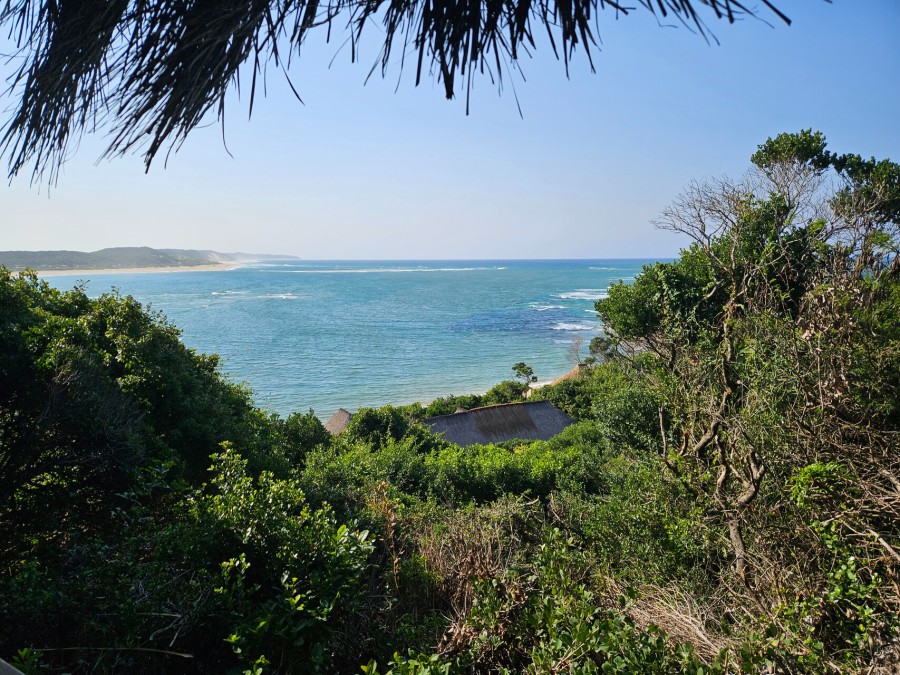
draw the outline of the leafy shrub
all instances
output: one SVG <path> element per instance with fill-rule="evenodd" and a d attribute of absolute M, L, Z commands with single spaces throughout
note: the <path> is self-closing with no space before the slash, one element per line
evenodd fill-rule
<path fill-rule="evenodd" d="M 226 551 L 231 556 L 221 561 L 215 593 L 230 634 L 224 636 L 240 660 L 250 667 L 263 657 L 269 663 L 280 664 L 283 672 L 318 672 L 327 667 L 335 648 L 332 638 L 336 616 L 352 610 L 371 547 L 367 532 L 338 525 L 329 509 L 310 510 L 296 481 L 280 480 L 265 472 L 255 479 L 247 473 L 247 462 L 230 449 L 215 457 L 209 489 L 190 501 L 187 527 L 207 532 L 207 551 Z M 214 556 L 204 562 L 207 566 L 215 560 Z"/>
<path fill-rule="evenodd" d="M 349 443 L 364 444 L 378 450 L 392 441 L 403 441 L 423 451 L 447 445 L 443 440 L 434 435 L 423 425 L 417 421 L 421 414 L 421 406 L 415 404 L 401 407 L 387 406 L 380 408 L 362 408 L 354 415 L 346 429 L 340 436 L 340 440 Z"/>
<path fill-rule="evenodd" d="M 597 470 L 604 479 L 604 493 L 598 495 L 569 490 L 558 496 L 559 526 L 569 528 L 580 536 L 607 573 L 630 585 L 664 584 L 673 580 L 697 593 L 704 593 L 725 563 L 721 555 L 721 541 L 705 527 L 702 509 L 692 501 L 679 485 L 660 472 L 659 461 L 654 457 L 623 454 L 607 456 Z"/>
<path fill-rule="evenodd" d="M 507 380 L 499 383 L 486 392 L 481 399 L 483 406 L 520 402 L 529 388 L 528 384 L 512 380 Z"/>
<path fill-rule="evenodd" d="M 280 452 L 291 466 L 301 465 L 307 454 L 312 450 L 318 447 L 330 445 L 332 438 L 311 409 L 307 414 L 292 413 L 279 425 L 278 432 L 279 437 L 278 442 Z"/>
<path fill-rule="evenodd" d="M 590 587 L 590 562 L 572 541 L 567 541 L 558 530 L 550 530 L 539 547 L 531 565 L 519 570 L 511 569 L 500 577 L 479 582 L 472 608 L 460 623 L 452 627 L 449 640 L 453 647 L 439 654 L 411 653 L 407 656 L 396 654 L 387 674 L 488 672 L 520 673 L 575 672 L 579 673 L 624 672 L 684 673 L 719 672 L 719 666 L 707 667 L 693 654 L 689 646 L 672 644 L 653 626 L 640 631 L 619 608 L 604 607 Z M 378 665 L 371 662 L 363 672 L 378 673 Z"/>
<path fill-rule="evenodd" d="M 468 410 L 486 405 L 483 401 L 483 397 L 476 394 L 469 395 L 452 396 L 437 398 L 426 406 L 423 411 L 423 415 L 425 418 L 446 415 L 455 413 L 458 408 L 462 408 Z"/>
<path fill-rule="evenodd" d="M 660 428 L 658 418 L 659 400 L 648 387 L 637 386 L 633 383 L 594 399 L 593 415 L 612 446 L 623 449 L 632 448 L 647 450 L 654 450 L 661 447 Z"/>

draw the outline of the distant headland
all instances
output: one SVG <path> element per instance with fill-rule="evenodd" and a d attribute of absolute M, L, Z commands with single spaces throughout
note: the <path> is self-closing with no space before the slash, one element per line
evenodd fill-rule
<path fill-rule="evenodd" d="M 237 253 L 223 253 L 211 250 L 175 249 L 156 249 L 148 247 L 114 247 L 91 252 L 61 250 L 39 251 L 0 251 L 0 266 L 4 266 L 13 271 L 32 269 L 46 275 L 90 272 L 95 274 L 170 271 L 215 271 L 232 269 L 245 262 L 279 259 L 299 259 L 294 256 L 284 255 Z"/>

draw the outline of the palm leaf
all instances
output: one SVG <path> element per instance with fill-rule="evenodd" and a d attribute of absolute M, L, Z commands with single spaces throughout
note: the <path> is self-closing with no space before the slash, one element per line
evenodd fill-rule
<path fill-rule="evenodd" d="M 593 68 L 591 49 L 598 44 L 598 14 L 607 9 L 622 17 L 643 9 L 663 19 L 673 17 L 709 40 L 711 34 L 701 15 L 730 22 L 758 14 L 738 0 L 638 0 L 635 8 L 615 0 L 8 0 L 0 6 L 0 25 L 7 30 L 17 49 L 13 57 L 16 67 L 7 84 L 15 106 L 0 133 L 0 152 L 8 162 L 10 178 L 31 166 L 33 181 L 47 177 L 54 182 L 71 142 L 87 131 L 105 128 L 112 133 L 106 156 L 141 150 L 147 169 L 163 148 L 176 149 L 214 107 L 221 120 L 229 88 L 240 86 L 239 74 L 245 63 L 252 67 L 251 110 L 258 76 L 271 61 L 287 72 L 282 48 L 295 58 L 310 31 L 326 29 L 329 38 L 338 31 L 348 32 L 352 59 L 358 59 L 357 45 L 372 23 L 381 25 L 383 37 L 377 68 L 384 74 L 399 56 L 401 69 L 408 51 L 416 56 L 416 85 L 428 74 L 441 82 L 449 99 L 462 87 L 469 94 L 475 73 L 487 73 L 500 86 L 505 72 L 536 47 L 535 29 L 546 30 L 552 50 L 567 65 L 580 49 Z M 770 1 L 762 4 L 783 22 L 790 22 Z"/>

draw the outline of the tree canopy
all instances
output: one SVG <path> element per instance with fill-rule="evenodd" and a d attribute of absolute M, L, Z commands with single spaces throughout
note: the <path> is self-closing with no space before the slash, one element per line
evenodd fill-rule
<path fill-rule="evenodd" d="M 54 179 L 71 142 L 87 131 L 106 128 L 112 137 L 105 156 L 141 151 L 147 168 L 163 148 L 176 149 L 214 107 L 222 120 L 227 91 L 240 86 L 240 74 L 250 74 L 250 110 L 259 78 L 272 66 L 286 72 L 312 30 L 326 31 L 329 39 L 342 29 L 350 46 L 351 60 L 357 60 L 362 37 L 380 30 L 381 47 L 373 71 L 380 67 L 383 75 L 396 61 L 402 69 L 408 57 L 415 60 L 415 83 L 429 76 L 442 83 L 449 99 L 461 88 L 469 93 L 475 75 L 485 75 L 500 86 L 506 73 L 537 48 L 537 36 L 545 30 L 552 51 L 568 65 L 579 47 L 593 69 L 592 50 L 598 43 L 600 10 L 622 17 L 643 9 L 663 20 L 676 20 L 709 40 L 707 19 L 731 21 L 759 13 L 740 0 L 640 0 L 631 7 L 614 0 L 481 0 L 474 2 L 411 0 L 249 0 L 245 2 L 198 0 L 5 0 L 0 3 L 0 24 L 15 44 L 14 70 L 7 83 L 14 102 L 12 113 L 0 132 L 0 153 L 6 156 L 10 178 L 31 165 L 33 180 Z M 789 24 L 789 19 L 771 1 L 763 0 L 766 13 Z"/>
<path fill-rule="evenodd" d="M 652 364 L 648 378 L 661 401 L 658 413 L 661 458 L 669 470 L 718 507 L 725 520 L 735 559 L 735 573 L 753 603 L 781 582 L 762 569 L 794 546 L 768 549 L 779 537 L 764 530 L 752 509 L 757 498 L 770 506 L 778 497 L 771 485 L 793 480 L 795 503 L 805 508 L 814 500 L 806 493 L 829 483 L 853 482 L 856 507 L 830 502 L 819 492 L 815 499 L 831 531 L 816 534 L 831 547 L 830 537 L 862 527 L 873 545 L 867 552 L 855 551 L 854 560 L 877 561 L 887 553 L 898 563 L 900 557 L 877 531 L 897 519 L 895 503 L 882 500 L 881 493 L 896 488 L 896 443 L 900 381 L 896 313 L 900 258 L 900 164 L 827 151 L 824 134 L 808 130 L 767 139 L 752 157 L 755 167 L 743 181 L 715 180 L 691 185 L 658 219 L 658 226 L 688 235 L 693 241 L 676 262 L 647 265 L 632 285 L 617 284 L 595 305 L 606 328 L 625 352 Z M 864 621 L 840 628 L 846 635 L 867 630 Z M 872 562 L 872 577 L 896 575 L 896 569 L 884 573 Z M 744 530 L 754 530 L 752 545 L 746 544 Z M 896 605 L 898 596 L 890 592 L 886 603 Z"/>

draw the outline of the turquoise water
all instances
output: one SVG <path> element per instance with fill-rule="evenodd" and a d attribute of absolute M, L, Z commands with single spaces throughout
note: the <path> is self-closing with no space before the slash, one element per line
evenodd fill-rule
<path fill-rule="evenodd" d="M 511 366 L 520 360 L 530 364 L 541 382 L 552 379 L 573 367 L 568 351 L 575 338 L 584 338 L 583 356 L 587 354 L 587 342 L 601 331 L 592 303 L 605 295 L 610 283 L 632 280 L 647 260 L 554 260 L 546 261 L 516 261 L 266 262 L 228 271 L 59 276 L 48 279 L 56 287 L 67 288 L 84 279 L 92 296 L 114 287 L 163 313 L 182 330 L 184 343 L 201 352 L 220 354 L 223 369 L 233 380 L 249 383 L 260 406 L 283 415 L 312 408 L 324 420 L 337 409 L 425 402 L 442 395 L 483 392 L 499 381 L 512 378 Z"/>

